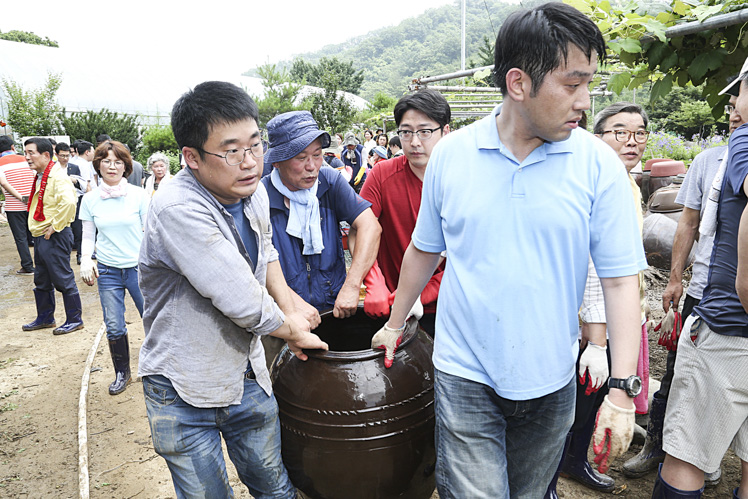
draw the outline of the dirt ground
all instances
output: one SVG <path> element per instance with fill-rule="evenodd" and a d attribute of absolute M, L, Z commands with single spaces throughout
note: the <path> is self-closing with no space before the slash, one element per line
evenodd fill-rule
<path fill-rule="evenodd" d="M 21 325 L 35 319 L 32 277 L 15 275 L 20 264 L 8 226 L 0 222 L 0 381 L 0 497 L 19 498 L 78 498 L 78 404 L 85 362 L 103 320 L 96 287 L 88 287 L 78 279 L 84 310 L 85 329 L 64 336 L 53 336 L 50 329 L 23 333 Z M 171 498 L 175 495 L 165 462 L 153 451 L 140 380 L 136 379 L 123 394 L 113 397 L 106 390 L 113 379 L 113 370 L 105 336 L 98 347 L 90 375 L 87 420 L 90 484 L 90 497 L 95 498 Z M 610 473 L 619 486 L 613 494 L 633 498 L 650 498 L 655 472 L 639 480 L 626 479 L 620 472 L 622 462 L 640 449 L 633 444 L 631 450 L 613 465 Z M 723 462 L 724 473 L 721 484 L 715 489 L 707 489 L 704 497 L 728 497 L 740 478 L 740 461 L 730 452 Z M 133 373 L 137 372 L 138 352 L 144 336 L 142 324 L 133 304 L 128 300 L 127 319 L 130 339 Z M 560 496 L 569 499 L 586 499 L 606 496 L 561 478 L 558 489 Z M 664 273 L 650 272 L 650 304 L 657 320 L 662 314 L 659 298 L 666 278 Z M 664 372 L 665 351 L 650 337 L 651 367 L 652 377 L 659 378 Z M 237 497 L 251 497 L 229 465 L 230 479 Z M 64 322 L 61 298 L 58 294 L 57 324 Z M 77 275 L 79 267 L 72 265 Z"/>

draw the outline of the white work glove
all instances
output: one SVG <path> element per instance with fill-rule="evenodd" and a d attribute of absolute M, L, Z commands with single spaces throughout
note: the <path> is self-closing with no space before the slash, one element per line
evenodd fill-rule
<path fill-rule="evenodd" d="M 386 323 L 372 338 L 372 349 L 385 349 L 385 357 L 384 362 L 385 368 L 390 368 L 393 364 L 395 352 L 400 345 L 401 344 L 403 335 L 406 328 L 406 323 L 401 328 L 397 329 L 389 328 Z"/>
<path fill-rule="evenodd" d="M 604 473 L 609 469 L 610 463 L 627 450 L 632 439 L 635 420 L 635 408 L 625 409 L 617 406 L 609 401 L 609 395 L 606 395 L 597 415 L 595 430 L 593 436 L 593 450 L 596 456 L 594 460 L 598 465 L 599 472 Z"/>
<path fill-rule="evenodd" d="M 408 314 L 406 318 L 406 323 L 408 318 L 415 317 L 417 321 L 422 318 L 424 313 L 424 309 L 419 295 L 416 300 L 414 304 Z"/>
<path fill-rule="evenodd" d="M 599 390 L 607 380 L 609 376 L 609 369 L 606 351 L 606 347 L 600 346 L 589 341 L 579 360 L 579 372 L 580 384 L 587 385 L 585 392 L 587 396 Z"/>
<path fill-rule="evenodd" d="M 93 285 L 94 281 L 98 276 L 97 264 L 92 259 L 90 255 L 84 255 L 81 260 L 80 273 L 82 278 L 84 282 L 90 286 Z"/>

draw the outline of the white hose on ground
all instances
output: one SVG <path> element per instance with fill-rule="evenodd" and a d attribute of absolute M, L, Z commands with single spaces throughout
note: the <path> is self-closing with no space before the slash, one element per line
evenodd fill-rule
<path fill-rule="evenodd" d="M 84 369 L 81 386 L 78 409 L 79 475 L 79 489 L 80 499 L 89 499 L 89 479 L 88 460 L 87 437 L 87 401 L 90 373 L 92 364 L 101 339 L 107 329 L 103 322 L 89 352 Z"/>

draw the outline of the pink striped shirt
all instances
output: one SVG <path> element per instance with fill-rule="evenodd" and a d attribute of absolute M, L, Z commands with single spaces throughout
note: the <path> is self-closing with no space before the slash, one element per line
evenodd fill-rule
<path fill-rule="evenodd" d="M 36 172 L 31 170 L 23 155 L 11 154 L 0 158 L 0 170 L 5 176 L 9 184 L 23 196 L 29 196 L 36 176 Z M 27 211 L 26 205 L 5 191 L 5 211 Z"/>

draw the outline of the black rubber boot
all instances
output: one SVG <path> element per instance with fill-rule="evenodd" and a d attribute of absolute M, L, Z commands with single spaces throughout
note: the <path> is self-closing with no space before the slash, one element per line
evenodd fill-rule
<path fill-rule="evenodd" d="M 84 326 L 81 316 L 82 312 L 82 307 L 79 293 L 77 291 L 69 294 L 63 294 L 63 298 L 66 314 L 66 322 L 61 326 L 53 330 L 53 335 L 60 335 L 69 333 L 83 328 Z"/>
<path fill-rule="evenodd" d="M 665 460 L 665 453 L 662 449 L 662 435 L 667 399 L 658 397 L 658 391 L 654 396 L 650 409 L 649 418 L 649 423 L 647 427 L 647 434 L 644 445 L 639 453 L 625 462 L 622 468 L 624 475 L 628 477 L 640 477 L 653 470 Z"/>
<path fill-rule="evenodd" d="M 594 431 L 596 417 L 596 413 L 593 412 L 582 428 L 572 433 L 566 457 L 562 463 L 561 474 L 562 476 L 571 478 L 589 488 L 604 492 L 611 492 L 615 487 L 615 480 L 609 476 L 600 473 L 593 469 L 588 460 L 588 451 L 592 435 Z"/>
<path fill-rule="evenodd" d="M 129 343 L 127 333 L 123 336 L 114 340 L 109 340 L 109 347 L 115 371 L 115 381 L 110 384 L 109 389 L 110 395 L 116 395 L 123 392 L 131 379 L 130 361 L 129 352 Z"/>
<path fill-rule="evenodd" d="M 37 312 L 37 316 L 35 320 L 22 326 L 22 331 L 30 331 L 47 328 L 51 328 L 56 326 L 54 315 L 55 309 L 55 299 L 54 290 L 48 291 L 44 291 L 34 288 L 34 293 Z"/>
<path fill-rule="evenodd" d="M 696 499 L 701 498 L 704 488 L 698 489 L 699 490 L 686 491 L 673 487 L 664 480 L 661 475 L 661 470 L 662 464 L 659 464 L 658 475 L 653 488 L 652 499 Z"/>
<path fill-rule="evenodd" d="M 572 436 L 572 432 L 569 432 L 566 437 L 564 447 L 560 461 L 551 483 L 549 485 L 544 497 L 544 499 L 559 499 L 556 489 L 557 484 L 561 469 L 567 454 L 567 453 Z"/>

